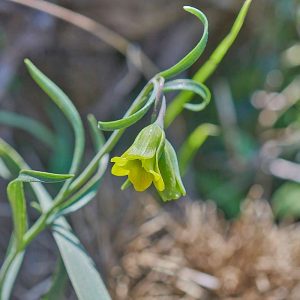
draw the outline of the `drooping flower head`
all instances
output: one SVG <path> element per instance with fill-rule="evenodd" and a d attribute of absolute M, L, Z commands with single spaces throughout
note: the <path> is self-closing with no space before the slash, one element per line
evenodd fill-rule
<path fill-rule="evenodd" d="M 150 187 L 152 183 L 153 183 L 163 201 L 175 200 L 186 194 L 181 178 L 176 153 L 170 142 L 166 140 L 164 131 L 159 124 L 156 122 L 146 127 L 140 132 L 131 146 L 121 157 L 115 157 L 110 160 L 115 163 L 112 169 L 112 174 L 116 176 L 128 176 L 128 180 L 124 183 L 126 187 L 128 182 L 132 183 L 136 191 L 143 191 Z"/>
<path fill-rule="evenodd" d="M 116 176 L 128 176 L 129 180 L 137 191 L 143 191 L 150 187 L 153 182 L 158 191 L 162 191 L 166 188 L 159 167 L 158 162 L 163 151 L 165 143 L 165 134 L 161 127 L 157 124 L 153 123 L 142 130 L 138 135 L 130 148 L 120 157 L 115 157 L 110 160 L 115 163 L 112 169 L 112 174 Z"/>

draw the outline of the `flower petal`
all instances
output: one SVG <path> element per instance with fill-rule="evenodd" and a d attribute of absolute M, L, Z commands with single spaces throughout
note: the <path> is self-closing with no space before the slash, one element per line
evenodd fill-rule
<path fill-rule="evenodd" d="M 158 176 L 157 175 L 153 182 L 157 190 L 161 192 L 165 189 L 165 184 L 163 179 L 161 175 L 157 173 L 155 173 L 159 175 Z"/>
<path fill-rule="evenodd" d="M 116 164 L 112 167 L 111 173 L 116 176 L 127 176 L 129 174 L 129 170 L 123 167 Z"/>
<path fill-rule="evenodd" d="M 152 174 L 147 172 L 142 166 L 141 162 L 137 160 L 133 160 L 135 161 L 130 161 L 128 164 L 129 172 L 128 177 L 131 182 L 133 185 L 136 191 L 145 191 L 152 184 L 153 176 Z"/>
<path fill-rule="evenodd" d="M 160 171 L 157 164 L 156 157 L 154 158 L 142 161 L 142 165 L 145 170 L 153 175 L 153 182 L 155 186 L 159 191 L 163 191 L 165 187 L 164 182 L 161 175 Z M 155 171 L 154 169 L 155 167 Z"/>
<path fill-rule="evenodd" d="M 126 158 L 122 157 L 113 157 L 111 160 L 111 162 L 113 162 L 120 166 L 125 166 L 128 160 Z"/>

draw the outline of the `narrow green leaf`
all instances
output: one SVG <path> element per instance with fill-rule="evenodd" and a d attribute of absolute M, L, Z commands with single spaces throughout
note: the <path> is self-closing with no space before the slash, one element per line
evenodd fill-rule
<path fill-rule="evenodd" d="M 13 262 L 10 267 L 6 276 L 5 281 L 2 287 L 2 289 L 0 289 L 0 299 L 3 300 L 9 300 L 10 298 L 11 292 L 14 286 L 15 281 L 21 267 L 24 257 L 24 252 L 25 251 L 21 252 L 15 257 Z"/>
<path fill-rule="evenodd" d="M 64 203 L 59 207 L 59 211 L 53 216 L 53 221 L 62 216 L 64 216 L 72 213 L 78 210 L 87 205 L 90 201 L 94 199 L 97 194 L 97 192 L 93 186 L 91 187 L 89 191 L 86 191 L 82 192 Z"/>
<path fill-rule="evenodd" d="M 16 151 L 8 144 L 2 139 L 0 137 L 0 158 L 5 165 L 6 167 L 9 171 L 11 175 L 11 179 L 17 177 L 20 171 L 20 166 L 24 166 L 26 165 L 24 161 L 20 155 L 17 155 Z"/>
<path fill-rule="evenodd" d="M 3 179 L 8 179 L 12 177 L 10 176 L 12 176 L 10 171 L 7 167 L 3 160 L 3 159 L 0 158 L 0 177 L 5 178 Z"/>
<path fill-rule="evenodd" d="M 105 139 L 103 134 L 101 130 L 98 129 L 97 125 L 97 121 L 94 115 L 90 114 L 87 117 L 90 130 L 90 134 L 94 145 L 95 149 L 99 150 L 105 143 Z"/>
<path fill-rule="evenodd" d="M 184 10 L 194 15 L 203 23 L 204 27 L 204 31 L 202 36 L 200 40 L 193 50 L 191 51 L 182 59 L 176 64 L 170 68 L 166 70 L 159 73 L 158 75 L 163 76 L 161 77 L 168 78 L 173 77 L 189 68 L 192 65 L 197 61 L 203 52 L 206 46 L 208 38 L 208 22 L 206 16 L 199 10 L 195 8 L 188 6 L 184 6 Z"/>
<path fill-rule="evenodd" d="M 66 201 L 61 205 L 57 214 L 54 218 L 57 218 L 58 216 L 65 215 L 72 213 L 78 210 L 89 203 L 96 195 L 102 178 L 107 168 L 109 160 L 109 155 L 107 154 L 102 157 L 99 164 L 96 174 L 76 193 L 72 197 Z M 100 148 L 104 145 L 105 141 L 103 136 L 101 132 L 97 127 L 97 121 L 93 115 L 89 115 L 88 118 L 90 129 L 91 135 L 94 142 L 94 145 L 96 152 L 100 150 Z"/>
<path fill-rule="evenodd" d="M 93 262 L 84 249 L 75 235 L 71 231 L 69 226 L 64 221 L 64 225 L 60 220 L 60 222 L 56 222 L 53 228 L 53 234 L 59 248 L 62 257 L 64 261 L 65 266 L 77 295 L 80 300 L 107 300 L 111 299 L 97 271 Z"/>
<path fill-rule="evenodd" d="M 98 273 L 94 264 L 75 235 L 73 233 L 65 218 L 61 217 L 55 222 L 55 228 L 60 228 L 59 232 L 53 229 L 53 235 L 58 246 L 70 279 L 75 290 L 77 296 L 79 300 L 107 300 L 111 299 L 107 291 L 99 273 Z M 4 156 L 6 161 L 10 160 L 9 164 L 15 168 L 18 167 L 18 172 L 22 169 L 29 169 L 23 159 L 19 156 L 17 152 L 0 138 L 0 157 L 3 158 Z M 52 200 L 51 197 L 42 185 L 37 182 L 32 187 L 41 205 L 43 211 L 47 211 L 52 204 Z"/>
<path fill-rule="evenodd" d="M 221 42 L 206 62 L 197 72 L 194 76 L 193 79 L 198 82 L 205 82 L 211 75 L 215 71 L 217 67 L 228 51 L 236 39 L 244 23 L 245 18 L 248 12 L 252 0 L 246 0 L 243 5 L 231 29 L 229 33 Z"/>
<path fill-rule="evenodd" d="M 49 129 L 39 122 L 31 118 L 20 115 L 12 112 L 4 111 L 0 111 L 0 124 L 6 125 L 26 131 L 41 141 L 49 147 L 51 148 L 55 145 L 55 141 L 56 139 L 54 135 Z"/>
<path fill-rule="evenodd" d="M 118 120 L 105 122 L 101 121 L 98 122 L 98 126 L 101 130 L 110 131 L 116 130 L 118 129 L 127 128 L 131 126 L 141 119 L 148 111 L 151 107 L 155 101 L 158 89 L 158 84 L 157 80 L 154 80 L 153 87 L 153 89 L 150 96 L 145 104 L 137 111 L 129 116 L 125 116 L 121 119 Z"/>
<path fill-rule="evenodd" d="M 204 109 L 210 102 L 211 98 L 211 94 L 209 89 L 204 85 L 195 81 L 187 79 L 177 79 L 179 80 L 174 80 L 166 83 L 164 86 L 164 91 L 167 92 L 179 90 L 187 90 L 192 92 L 200 96 L 203 100 L 201 103 L 197 104 L 193 104 L 182 102 L 178 106 L 177 104 L 176 108 L 181 111 L 183 107 L 190 110 L 195 111 L 200 111 Z"/>
<path fill-rule="evenodd" d="M 209 59 L 196 73 L 193 77 L 193 80 L 202 83 L 206 81 L 213 73 L 230 48 L 237 37 L 244 23 L 245 18 L 249 9 L 252 0 L 246 0 L 243 5 L 228 35 L 225 37 L 212 54 Z M 168 107 L 166 114 L 165 122 L 168 127 L 182 110 L 182 103 L 187 103 L 193 98 L 194 94 L 188 91 L 184 91 L 180 93 Z"/>
<path fill-rule="evenodd" d="M 7 250 L 6 259 L 5 258 L 6 263 L 12 262 L 10 266 L 6 268 L 7 267 L 3 265 L 1 268 L 1 272 L 6 272 L 5 280 L 0 288 L 0 299 L 3 300 L 9 300 L 10 298 L 11 292 L 15 282 L 18 273 L 21 267 L 23 261 L 24 255 L 24 251 L 19 253 L 16 257 L 12 257 L 12 253 L 13 255 L 16 244 L 15 246 L 15 239 L 13 235 L 12 236 L 10 240 L 9 245 Z M 2 282 L 2 278 L 5 275 L 0 273 L 0 282 Z"/>
<path fill-rule="evenodd" d="M 27 221 L 27 215 L 26 202 L 23 188 L 23 184 L 20 180 L 16 179 L 9 183 L 7 190 L 8 198 L 12 209 L 12 213 L 14 226 L 14 234 L 16 241 L 16 247 L 18 248 L 22 246 L 23 238 L 28 226 Z"/>
<path fill-rule="evenodd" d="M 73 175 L 69 174 L 56 174 L 44 172 L 29 170 L 21 170 L 19 175 L 16 179 L 9 183 L 7 190 L 8 197 L 12 210 L 13 219 L 14 225 L 14 233 L 16 241 L 17 248 L 22 246 L 23 237 L 27 229 L 27 218 L 26 201 L 24 191 L 23 182 L 38 182 L 55 183 L 59 182 L 64 181 L 73 177 Z"/>
<path fill-rule="evenodd" d="M 70 127 L 68 121 L 63 114 L 59 113 L 58 108 L 53 105 L 48 105 L 46 111 L 47 115 L 55 133 L 56 139 L 55 148 L 54 146 L 53 150 L 50 155 L 49 160 L 48 166 L 50 171 L 56 173 L 63 173 L 68 172 L 69 168 L 72 163 L 73 150 L 73 131 Z"/>
<path fill-rule="evenodd" d="M 21 170 L 18 179 L 24 182 L 38 182 L 51 183 L 55 183 L 62 182 L 74 177 L 74 175 L 72 174 L 57 174 L 45 172 L 30 170 L 23 170 L 25 169 Z"/>
<path fill-rule="evenodd" d="M 34 80 L 40 87 L 53 101 L 61 110 L 69 121 L 74 131 L 75 137 L 75 144 L 72 164 L 69 173 L 76 173 L 80 165 L 84 149 L 84 142 L 85 142 L 83 125 L 79 114 L 71 101 L 65 93 L 54 83 L 39 70 L 29 59 L 25 59 L 25 63 L 27 67 L 30 74 Z"/>
<path fill-rule="evenodd" d="M 203 144 L 209 136 L 214 136 L 218 134 L 219 130 L 217 126 L 212 124 L 202 124 L 199 126 L 190 134 L 181 147 L 178 154 L 179 166 L 181 174 L 184 175 L 187 169 L 187 168 L 193 159 L 199 149 Z"/>

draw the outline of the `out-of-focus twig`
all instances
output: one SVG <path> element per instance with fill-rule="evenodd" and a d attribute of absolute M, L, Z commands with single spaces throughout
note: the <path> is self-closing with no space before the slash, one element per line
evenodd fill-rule
<path fill-rule="evenodd" d="M 83 15 L 49 2 L 41 0 L 6 0 L 8 1 L 16 3 L 39 10 L 45 12 L 62 20 L 72 24 L 92 34 L 106 43 L 118 51 L 122 54 L 130 59 L 133 65 L 138 69 L 148 78 L 152 77 L 157 71 L 156 67 L 144 52 L 143 52 L 138 48 L 134 47 L 127 39 L 113 31 L 109 29 L 103 25 Z M 135 55 L 128 55 L 128 49 L 135 49 Z"/>

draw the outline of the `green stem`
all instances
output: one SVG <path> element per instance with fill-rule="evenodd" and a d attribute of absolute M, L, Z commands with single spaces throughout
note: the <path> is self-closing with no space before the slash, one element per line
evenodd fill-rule
<path fill-rule="evenodd" d="M 161 105 L 157 118 L 155 122 L 163 129 L 164 127 L 164 120 L 166 109 L 166 100 L 165 96 L 163 96 Z"/>
<path fill-rule="evenodd" d="M 5 279 L 12 264 L 14 260 L 17 256 L 19 252 L 20 251 L 15 250 L 11 252 L 10 252 L 7 257 L 6 257 L 4 262 L 0 270 L 0 295 L 1 297 L 1 293 L 5 280 Z"/>
<path fill-rule="evenodd" d="M 80 188 L 86 183 L 96 170 L 98 166 L 99 161 L 103 156 L 111 151 L 117 143 L 123 134 L 126 129 L 115 130 L 114 132 L 100 150 L 83 171 L 72 183 L 69 188 L 65 196 L 68 196 Z M 152 89 L 152 84 L 150 80 L 148 83 L 127 111 L 124 116 L 124 118 L 131 115 L 137 110 L 138 110 L 144 99 L 150 93 Z M 60 203 L 64 200 L 61 198 L 56 198 L 55 201 L 55 205 Z"/>
<path fill-rule="evenodd" d="M 62 202 L 66 200 L 66 198 L 75 192 L 83 186 L 91 177 L 96 170 L 99 162 L 102 157 L 106 154 L 110 152 L 119 140 L 124 133 L 125 129 L 121 129 L 115 131 L 92 160 L 86 168 L 76 180 L 70 185 L 68 189 L 58 194 L 51 207 L 47 212 L 43 213 L 30 229 L 26 232 L 22 246 L 22 249 L 26 248 L 27 245 L 31 243 L 33 239 L 47 227 L 49 218 L 52 214 Z M 135 112 L 138 109 L 152 89 L 152 84 L 153 83 L 149 82 L 129 108 L 124 117 L 128 116 Z"/>
<path fill-rule="evenodd" d="M 1 269 L 1 276 L 2 281 L 6 275 L 7 271 L 16 255 L 21 251 L 28 245 L 47 227 L 49 218 L 52 214 L 63 201 L 86 183 L 97 169 L 100 159 L 106 154 L 111 151 L 123 134 L 126 129 L 121 129 L 115 131 L 97 154 L 82 173 L 70 186 L 68 190 L 64 190 L 63 192 L 58 194 L 51 207 L 47 212 L 43 213 L 30 229 L 25 233 L 22 245 L 19 250 L 14 252 L 14 257 L 9 256 L 3 265 Z M 152 89 L 152 84 L 153 83 L 149 82 L 142 91 L 125 114 L 125 117 L 130 115 L 138 109 Z"/>
<path fill-rule="evenodd" d="M 33 239 L 47 227 L 47 223 L 48 219 L 51 215 L 53 212 L 55 208 L 53 207 L 51 207 L 51 209 L 41 215 L 31 228 L 28 230 L 24 236 L 22 247 L 22 249 L 25 249 L 27 245 L 31 243 Z"/>

